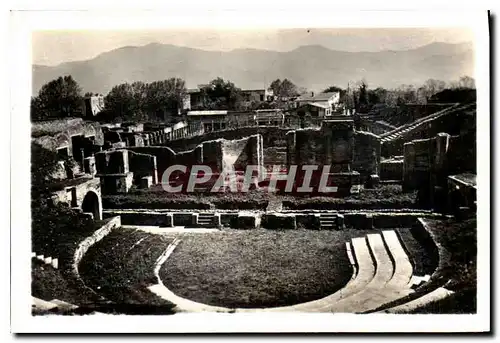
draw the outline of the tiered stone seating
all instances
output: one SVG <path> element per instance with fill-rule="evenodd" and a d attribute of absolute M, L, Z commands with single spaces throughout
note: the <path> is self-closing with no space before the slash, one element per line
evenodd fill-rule
<path fill-rule="evenodd" d="M 380 233 L 369 234 L 364 237 L 357 237 L 346 243 L 346 251 L 353 267 L 353 274 L 351 279 L 343 288 L 331 295 L 318 300 L 291 306 L 262 309 L 233 309 L 202 304 L 177 296 L 164 285 L 157 274 L 159 283 L 149 289 L 159 296 L 176 304 L 176 311 L 198 312 L 202 311 L 219 312 L 254 312 L 258 311 L 271 312 L 342 312 L 361 313 L 376 309 L 383 305 L 405 296 L 413 292 L 411 283 L 413 271 L 412 265 L 395 232 L 391 230 L 387 230 Z M 167 250 L 163 258 L 159 259 L 155 270 L 159 271 L 162 265 L 173 251 L 178 242 Z"/>
<path fill-rule="evenodd" d="M 32 307 L 38 310 L 45 311 L 52 311 L 56 310 L 69 311 L 78 308 L 78 306 L 69 303 L 61 300 L 55 299 L 48 301 L 39 298 L 33 297 L 32 298 Z"/>

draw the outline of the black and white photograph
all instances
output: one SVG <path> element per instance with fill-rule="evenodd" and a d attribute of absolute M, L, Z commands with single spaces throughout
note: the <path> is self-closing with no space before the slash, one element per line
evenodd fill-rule
<path fill-rule="evenodd" d="M 315 332 L 440 331 L 452 332 L 489 330 L 490 225 L 489 220 L 489 60 L 488 12 L 466 13 L 400 13 L 351 13 L 294 25 L 277 20 L 275 24 L 224 25 L 213 18 L 197 26 L 182 25 L 146 26 L 145 16 L 131 27 L 114 25 L 98 26 L 104 16 L 95 16 L 95 27 L 78 25 L 91 16 L 75 17 L 74 26 L 54 25 L 42 14 L 44 26 L 31 25 L 17 42 L 30 53 L 17 61 L 25 73 L 15 97 L 23 103 L 12 116 L 26 132 L 15 139 L 23 142 L 23 162 L 12 162 L 12 188 L 17 169 L 31 181 L 23 180 L 22 208 L 14 209 L 23 226 L 11 228 L 13 261 L 20 255 L 19 269 L 12 277 L 14 317 L 24 317 L 34 330 L 79 330 L 112 320 L 114 332 L 130 332 L 132 323 L 162 332 L 245 331 L 303 331 L 307 321 Z M 268 326 L 251 326 L 252 319 L 281 317 L 288 323 Z M 218 322 L 242 320 L 240 325 L 197 326 L 204 316 Z M 471 326 L 481 321 L 479 330 Z"/>

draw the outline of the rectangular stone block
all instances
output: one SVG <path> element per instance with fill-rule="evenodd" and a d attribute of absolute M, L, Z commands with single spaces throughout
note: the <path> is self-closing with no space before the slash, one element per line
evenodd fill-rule
<path fill-rule="evenodd" d="M 191 221 L 191 225 L 193 226 L 197 226 L 198 224 L 198 220 L 199 214 L 197 213 L 192 213 Z"/>
<path fill-rule="evenodd" d="M 234 218 L 237 218 L 238 214 L 236 213 L 221 213 L 220 215 L 220 219 L 221 225 L 229 227 L 231 227 L 234 220 L 237 220 Z"/>
<path fill-rule="evenodd" d="M 360 229 L 364 230 L 369 229 L 373 229 L 373 216 L 370 214 L 361 214 L 357 213 L 355 214 L 346 214 L 345 217 L 345 223 L 346 225 L 355 229 Z"/>
<path fill-rule="evenodd" d="M 318 230 L 320 229 L 320 225 L 319 214 L 297 214 L 296 217 L 296 221 L 297 229 L 303 229 Z"/>
<path fill-rule="evenodd" d="M 122 225 L 128 225 L 151 226 L 172 227 L 172 216 L 170 213 L 154 212 L 130 212 L 126 213 L 120 213 Z"/>
<path fill-rule="evenodd" d="M 51 264 L 52 262 L 52 257 L 48 256 L 50 257 L 46 257 L 44 260 L 44 263 L 47 264 Z"/>
<path fill-rule="evenodd" d="M 337 227 L 340 231 L 341 230 L 345 229 L 345 219 L 343 214 L 338 214 L 337 217 Z"/>
<path fill-rule="evenodd" d="M 51 264 L 53 268 L 58 269 L 58 267 L 59 263 L 58 258 L 54 258 L 53 260 L 52 258 L 52 262 Z"/>
<path fill-rule="evenodd" d="M 297 227 L 295 214 L 288 214 L 276 213 L 274 214 L 267 214 L 263 215 L 262 220 L 262 224 L 264 228 L 271 229 L 296 229 Z"/>
<path fill-rule="evenodd" d="M 222 225 L 221 222 L 221 215 L 220 213 L 216 213 L 215 215 L 214 213 L 214 224 L 216 227 L 220 227 Z"/>
<path fill-rule="evenodd" d="M 239 213 L 237 217 L 232 218 L 231 225 L 232 228 L 239 229 L 256 229 L 257 227 L 257 220 L 256 215 L 250 214 L 243 214 Z"/>
<path fill-rule="evenodd" d="M 140 179 L 140 183 L 139 187 L 142 189 L 147 189 L 151 187 L 153 180 L 153 176 L 145 176 Z"/>

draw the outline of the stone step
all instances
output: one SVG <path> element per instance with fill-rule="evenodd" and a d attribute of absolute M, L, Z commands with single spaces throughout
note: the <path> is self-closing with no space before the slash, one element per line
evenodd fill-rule
<path fill-rule="evenodd" d="M 78 306 L 58 299 L 54 299 L 49 302 L 58 305 L 56 306 L 62 309 L 70 310 L 78 308 Z"/>
<path fill-rule="evenodd" d="M 362 291 L 372 280 L 375 274 L 375 265 L 370 253 L 366 237 L 359 237 L 351 239 L 351 252 L 353 259 L 358 267 L 357 274 L 341 289 L 335 293 L 319 300 L 304 304 L 294 305 L 295 309 L 300 311 L 315 312 L 331 312 L 339 302 L 346 300 L 344 299 L 356 298 L 358 293 Z"/>
<path fill-rule="evenodd" d="M 449 296 L 453 294 L 454 292 L 447 289 L 443 287 L 435 289 L 431 292 L 427 293 L 422 296 L 418 298 L 401 305 L 396 306 L 386 310 L 379 312 L 392 313 L 402 313 L 417 309 L 430 303 L 433 302 L 444 299 Z"/>
<path fill-rule="evenodd" d="M 32 306 L 38 309 L 43 310 L 49 310 L 53 309 L 57 307 L 57 304 L 34 297 L 32 297 Z"/>
<path fill-rule="evenodd" d="M 395 292 L 391 289 L 384 290 L 385 285 L 391 278 L 393 274 L 394 268 L 382 238 L 381 234 L 368 234 L 366 241 L 375 262 L 375 272 L 371 281 L 357 293 L 341 300 L 332 305 L 328 310 L 335 312 L 339 312 L 356 313 L 375 308 L 387 302 L 386 298 Z"/>
<path fill-rule="evenodd" d="M 409 286 L 411 281 L 413 272 L 413 268 L 409 258 L 406 253 L 401 243 L 397 234 L 394 230 L 383 230 L 382 235 L 394 262 L 394 274 L 387 286 L 392 287 L 402 287 Z"/>

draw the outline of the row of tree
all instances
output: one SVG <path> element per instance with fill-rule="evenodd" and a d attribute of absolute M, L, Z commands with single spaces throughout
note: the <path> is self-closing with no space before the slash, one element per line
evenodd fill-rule
<path fill-rule="evenodd" d="M 445 90 L 459 91 L 475 89 L 475 81 L 472 77 L 464 76 L 458 80 L 447 83 L 441 80 L 429 79 L 422 85 L 418 87 L 404 84 L 394 89 L 387 89 L 380 87 L 373 89 L 369 89 L 368 84 L 364 79 L 351 85 L 351 83 L 345 91 L 332 86 L 324 91 L 329 91 L 336 89 L 341 91 L 341 100 L 347 109 L 353 109 L 357 112 L 364 112 L 368 110 L 376 104 L 383 104 L 392 107 L 404 104 L 426 104 L 432 101 L 437 94 Z"/>
<path fill-rule="evenodd" d="M 113 87 L 104 99 L 105 109 L 98 119 L 106 120 L 149 120 L 174 118 L 179 112 L 187 98 L 188 92 L 185 81 L 179 78 L 172 78 L 148 83 L 141 82 L 125 83 Z M 395 89 L 387 89 L 380 87 L 370 90 L 365 79 L 348 85 L 347 89 L 343 89 L 337 86 L 328 87 L 324 92 L 340 92 L 340 100 L 346 108 L 358 112 L 365 112 L 378 103 L 390 106 L 396 106 L 409 103 L 425 104 L 436 94 L 446 89 L 471 89 L 475 88 L 474 78 L 463 76 L 458 81 L 448 84 L 440 80 L 430 79 L 418 88 L 412 85 L 402 85 Z M 307 91 L 298 87 L 288 79 L 278 79 L 271 82 L 269 89 L 274 93 L 274 101 L 247 102 L 242 95 L 242 90 L 229 81 L 221 78 L 216 78 L 209 83 L 200 87 L 201 109 L 247 110 L 265 108 L 288 108 L 290 100 Z M 82 116 L 83 97 L 81 88 L 71 76 L 64 76 L 51 81 L 44 85 L 40 90 L 37 96 L 31 99 L 31 114 L 33 120 L 39 120 L 63 117 Z M 86 92 L 85 96 L 93 95 Z"/>

